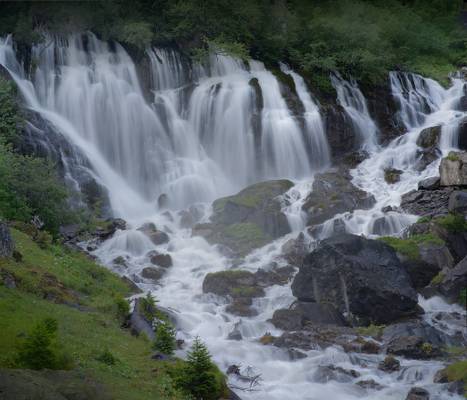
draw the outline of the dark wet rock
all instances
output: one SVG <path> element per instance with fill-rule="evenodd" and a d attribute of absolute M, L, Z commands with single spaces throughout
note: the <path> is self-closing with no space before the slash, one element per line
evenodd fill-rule
<path fill-rule="evenodd" d="M 423 148 L 430 148 L 438 146 L 439 140 L 441 133 L 441 126 L 435 126 L 433 127 L 429 127 L 422 130 L 419 135 L 416 142 L 417 145 Z"/>
<path fill-rule="evenodd" d="M 5 223 L 0 221 L 0 258 L 3 257 L 10 257 L 13 255 L 14 247 L 14 242 L 11 236 L 10 231 L 8 227 Z"/>
<path fill-rule="evenodd" d="M 362 162 L 369 157 L 369 153 L 363 150 L 357 150 L 359 151 L 354 151 L 348 154 L 344 157 L 343 162 L 351 168 L 355 168 L 356 167 Z"/>
<path fill-rule="evenodd" d="M 226 373 L 228 375 L 240 375 L 241 373 L 240 366 L 233 364 L 227 368 Z"/>
<path fill-rule="evenodd" d="M 126 285 L 128 287 L 129 291 L 129 295 L 137 294 L 142 293 L 142 291 L 136 284 L 136 283 L 126 276 L 122 276 L 121 279 Z"/>
<path fill-rule="evenodd" d="M 229 388 L 228 387 L 228 391 L 229 395 L 228 400 L 242 400 L 234 391 Z"/>
<path fill-rule="evenodd" d="M 368 379 L 370 380 L 363 380 L 356 382 L 356 386 L 357 385 L 365 389 L 374 390 L 382 390 L 385 386 L 382 385 L 378 383 L 374 380 L 372 379 Z"/>
<path fill-rule="evenodd" d="M 390 355 L 387 355 L 384 360 L 379 363 L 378 368 L 378 369 L 388 373 L 394 372 L 400 370 L 400 363 L 394 356 Z"/>
<path fill-rule="evenodd" d="M 256 284 L 261 287 L 268 287 L 274 285 L 284 285 L 288 283 L 292 278 L 296 270 L 296 268 L 289 265 L 283 267 L 273 266 L 275 267 L 265 270 L 260 268 L 255 274 Z"/>
<path fill-rule="evenodd" d="M 417 151 L 417 161 L 415 167 L 418 171 L 422 171 L 426 169 L 428 165 L 436 161 L 440 158 L 442 154 L 440 149 L 436 147 L 429 148 L 419 148 Z"/>
<path fill-rule="evenodd" d="M 253 303 L 252 297 L 237 297 L 226 307 L 226 311 L 235 315 L 246 317 L 256 316 L 259 313 L 255 309 L 251 307 Z"/>
<path fill-rule="evenodd" d="M 126 268 L 128 267 L 127 263 L 127 259 L 126 258 L 122 256 L 118 256 L 111 262 L 116 266 L 124 267 Z"/>
<path fill-rule="evenodd" d="M 292 182 L 285 180 L 276 180 L 258 183 L 248 187 L 235 195 L 216 200 L 213 204 L 213 214 L 211 218 L 211 223 L 196 225 L 193 230 L 193 235 L 199 235 L 205 237 L 210 243 L 226 245 L 239 255 L 244 255 L 256 248 L 263 246 L 274 239 L 289 233 L 290 229 L 286 216 L 281 210 L 282 206 L 279 197 L 293 186 Z"/>
<path fill-rule="evenodd" d="M 323 118 L 330 149 L 331 149 L 332 159 L 340 161 L 342 156 L 356 150 L 358 145 L 357 135 L 352 127 L 352 124 L 344 110 L 340 105 L 331 105 L 323 110 L 324 112 Z"/>
<path fill-rule="evenodd" d="M 158 198 L 157 202 L 159 210 L 161 210 L 166 209 L 169 205 L 169 199 L 167 194 L 163 193 Z"/>
<path fill-rule="evenodd" d="M 459 125 L 458 136 L 458 148 L 462 150 L 467 151 L 467 118 L 464 118 Z M 462 98 L 461 100 L 463 105 L 464 110 L 467 111 L 467 91 L 466 93 Z"/>
<path fill-rule="evenodd" d="M 136 299 L 134 309 L 129 318 L 128 322 L 128 326 L 133 334 L 138 336 L 142 334 L 146 335 L 149 340 L 154 340 L 155 336 L 154 330 L 152 325 L 152 321 L 149 320 L 143 311 L 143 304 L 144 300 L 140 299 Z M 149 313 L 155 314 L 156 310 L 149 310 Z"/>
<path fill-rule="evenodd" d="M 178 214 L 180 218 L 180 227 L 185 229 L 187 228 L 191 228 L 198 222 L 199 222 L 203 215 L 203 211 L 202 210 L 199 206 L 193 205 L 194 206 L 190 206 L 187 210 L 183 210 L 178 213 Z"/>
<path fill-rule="evenodd" d="M 270 322 L 274 324 L 277 328 L 290 331 L 299 330 L 304 328 L 308 324 L 319 325 L 332 325 L 343 326 L 345 325 L 345 321 L 341 314 L 331 305 L 306 302 L 299 302 L 294 303 L 289 309 L 280 309 L 275 311 Z"/>
<path fill-rule="evenodd" d="M 169 242 L 170 239 L 166 232 L 161 231 L 156 228 L 155 224 L 151 223 L 145 223 L 145 224 L 141 226 L 138 230 L 145 234 L 155 245 L 160 245 Z"/>
<path fill-rule="evenodd" d="M 294 361 L 306 358 L 307 356 L 306 354 L 298 350 L 294 349 L 289 349 L 288 352 L 289 356 L 291 361 Z"/>
<path fill-rule="evenodd" d="M 434 190 L 439 189 L 440 185 L 440 178 L 438 177 L 431 177 L 423 180 L 418 183 L 418 190 Z"/>
<path fill-rule="evenodd" d="M 232 340 L 234 340 L 239 341 L 243 339 L 242 335 L 238 327 L 239 326 L 235 326 L 233 330 L 228 334 L 227 339 Z"/>
<path fill-rule="evenodd" d="M 357 353 L 374 354 L 378 354 L 381 350 L 381 346 L 374 341 L 370 340 L 366 340 L 359 336 L 355 339 L 343 345 L 344 351 L 348 353 L 354 352 Z"/>
<path fill-rule="evenodd" d="M 307 325 L 305 330 L 292 331 L 284 332 L 279 338 L 274 338 L 273 342 L 274 346 L 288 349 L 293 348 L 300 349 L 305 351 L 338 345 L 344 347 L 356 336 L 355 330 L 349 327 L 325 325 Z"/>
<path fill-rule="evenodd" d="M 429 400 L 430 398 L 429 392 L 426 389 L 418 387 L 414 387 L 412 388 L 411 388 L 406 398 L 406 400 Z"/>
<path fill-rule="evenodd" d="M 458 302 L 461 294 L 461 290 L 467 288 L 467 256 L 457 264 L 454 268 L 445 270 L 441 274 L 442 279 L 441 283 L 437 286 L 437 290 L 447 301 L 451 303 Z"/>
<path fill-rule="evenodd" d="M 213 293 L 222 296 L 230 295 L 232 297 L 259 297 L 264 295 L 263 289 L 257 285 L 256 276 L 251 272 L 243 270 L 228 270 L 212 273 L 208 273 L 204 279 L 203 284 L 203 292 L 208 293 Z"/>
<path fill-rule="evenodd" d="M 142 270 L 141 274 L 143 278 L 151 280 L 155 282 L 156 282 L 160 279 L 161 279 L 165 272 L 164 270 L 158 268 L 152 267 L 146 267 Z"/>
<path fill-rule="evenodd" d="M 390 184 L 392 184 L 396 183 L 400 181 L 400 177 L 403 172 L 403 171 L 398 169 L 392 168 L 388 168 L 384 170 L 384 177 L 386 182 Z"/>
<path fill-rule="evenodd" d="M 308 249 L 308 246 L 303 232 L 299 232 L 301 233 L 294 239 L 290 239 L 284 243 L 281 249 L 283 255 L 286 260 L 293 265 L 297 266 L 301 265 L 303 259 L 307 253 Z"/>
<path fill-rule="evenodd" d="M 308 225 L 315 225 L 320 224 L 331 218 L 336 214 L 355 210 L 356 209 L 369 209 L 374 205 L 375 201 L 374 197 L 370 194 L 354 186 L 351 182 L 351 177 L 349 173 L 345 171 L 337 171 L 333 172 L 327 172 L 315 175 L 312 189 L 303 206 L 303 210 L 308 214 Z"/>
<path fill-rule="evenodd" d="M 440 182 L 441 186 L 467 186 L 467 152 L 450 152 L 449 156 L 442 159 L 439 169 L 440 173 Z"/>
<path fill-rule="evenodd" d="M 423 320 L 409 320 L 411 321 L 402 322 L 390 325 L 384 328 L 382 336 L 382 340 L 386 345 L 398 339 L 403 340 L 408 337 L 417 337 L 422 339 L 422 343 L 429 343 L 439 347 L 444 346 L 449 344 L 449 338 L 444 334 Z"/>
<path fill-rule="evenodd" d="M 462 214 L 466 216 L 467 216 L 467 191 L 456 191 L 452 192 L 449 198 L 448 207 L 449 212 L 453 213 Z"/>
<path fill-rule="evenodd" d="M 414 190 L 403 195 L 401 201 L 401 208 L 408 213 L 423 216 L 427 216 L 431 217 L 439 215 L 444 215 L 448 213 L 448 203 L 450 195 L 453 189 L 449 189 L 445 190 L 441 189 L 442 190 Z"/>
<path fill-rule="evenodd" d="M 318 366 L 317 369 L 313 375 L 313 381 L 320 383 L 325 383 L 331 381 L 331 380 L 343 383 L 350 382 L 361 375 L 355 370 L 347 370 L 341 367 L 330 365 L 326 366 Z"/>
<path fill-rule="evenodd" d="M 398 356 L 402 356 L 407 358 L 416 359 L 428 359 L 441 356 L 442 354 L 441 350 L 435 345 L 429 342 L 426 342 L 423 337 L 419 336 L 405 336 L 394 338 L 387 346 L 387 350 L 388 354 L 392 354 Z"/>
<path fill-rule="evenodd" d="M 410 285 L 410 280 L 406 272 L 393 249 L 380 241 L 366 239 L 362 237 L 353 235 L 341 235 L 321 241 L 317 248 L 307 256 L 292 284 L 292 293 L 300 300 L 331 304 L 342 313 L 350 313 L 349 318 L 358 324 L 368 325 L 370 322 L 384 324 L 405 316 L 413 315 L 417 310 L 417 300 L 416 293 Z"/>
<path fill-rule="evenodd" d="M 160 267 L 164 268 L 168 268 L 172 266 L 173 265 L 172 258 L 169 254 L 154 254 L 150 256 L 150 262 L 154 265 L 160 266 Z"/>
<path fill-rule="evenodd" d="M 37 371 L 21 369 L 0 369 L 0 398 L 3 400 L 39 400 L 43 399 L 52 400 L 108 400 L 113 399 L 108 388 L 96 381 L 93 377 L 89 376 L 81 371 L 63 371 L 45 370 Z"/>

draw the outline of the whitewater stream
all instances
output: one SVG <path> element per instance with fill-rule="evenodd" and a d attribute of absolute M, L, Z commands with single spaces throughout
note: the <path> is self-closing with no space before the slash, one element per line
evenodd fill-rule
<path fill-rule="evenodd" d="M 332 234 L 333 220 L 343 219 L 348 232 L 373 237 L 375 221 L 384 218 L 384 235 L 398 235 L 418 218 L 397 211 L 381 212 L 382 207 L 399 205 L 403 194 L 417 187 L 418 181 L 438 174 L 439 159 L 420 172 L 417 138 L 423 127 L 442 125 L 441 151 L 444 155 L 457 145 L 457 125 L 466 114 L 455 110 L 462 93 L 462 80 L 453 78 L 451 88 L 445 89 L 436 82 L 416 75 L 392 72 L 389 76 L 393 95 L 399 104 L 398 118 L 408 131 L 385 146 L 380 145 L 378 128 L 370 116 L 365 99 L 356 82 L 345 80 L 337 74 L 330 76 L 338 98 L 369 157 L 351 172 L 355 185 L 374 195 L 377 204 L 371 209 L 337 215 L 325 224 L 319 237 L 312 238 L 305 229 L 305 219 L 301 207 L 312 186 L 314 174 L 332 166 L 319 104 L 301 76 L 283 64 L 281 70 L 293 79 L 303 111 L 300 119 L 291 111 L 281 92 L 279 80 L 258 61 L 243 62 L 223 55 L 211 55 L 207 64 L 192 66 L 177 53 L 167 49 L 148 49 L 150 91 L 138 79 L 137 68 L 122 46 L 115 44 L 112 48 L 89 33 L 62 39 L 47 36 L 45 42 L 32 48 L 35 69 L 28 74 L 17 60 L 11 36 L 0 40 L 0 64 L 9 70 L 18 86 L 28 108 L 39 113 L 88 159 L 90 173 L 107 189 L 113 214 L 128 221 L 129 229 L 117 232 L 94 252 L 101 262 L 118 273 L 130 276 L 145 291 L 151 291 L 161 306 L 174 311 L 177 321 L 177 337 L 189 343 L 197 334 L 206 343 L 217 365 L 224 371 L 232 364 L 240 365 L 242 370 L 261 375 L 260 385 L 251 390 L 234 390 L 244 399 L 267 400 L 323 400 L 380 399 L 403 400 L 412 386 L 420 386 L 429 390 L 433 399 L 462 399 L 433 382 L 434 374 L 444 365 L 437 361 L 401 360 L 401 370 L 388 374 L 376 369 L 384 355 L 346 353 L 339 347 L 308 351 L 305 359 L 292 360 L 285 349 L 263 345 L 257 340 L 267 332 L 277 336 L 282 333 L 267 321 L 276 309 L 288 307 L 295 300 L 289 285 L 268 287 L 265 297 L 253 300 L 257 316 L 240 318 L 225 311 L 226 301 L 211 294 L 202 294 L 202 282 L 207 273 L 229 269 L 232 261 L 200 237 L 191 237 L 191 229 L 181 227 L 179 210 L 194 206 L 203 221 L 208 221 L 213 199 L 235 193 L 252 183 L 277 178 L 290 178 L 296 185 L 285 195 L 284 210 L 293 232 L 248 255 L 240 268 L 252 271 L 271 268 L 272 263 L 287 265 L 281 257 L 281 246 L 303 230 L 311 249 L 316 241 Z M 149 265 L 147 253 L 153 250 L 172 255 L 173 265 L 156 286 L 141 277 L 141 270 Z M 316 382 L 315 375 L 318 367 L 330 364 L 357 371 L 362 375 L 347 382 Z M 149 221 L 170 234 L 170 242 L 156 247 L 138 228 Z M 449 306 L 440 299 L 427 301 L 421 298 L 420 303 L 428 312 L 464 312 L 459 307 Z M 389 186 L 384 179 L 384 168 L 402 169 L 401 181 Z M 382 390 L 363 389 L 354 382 L 371 379 L 382 385 Z M 127 258 L 127 267 L 117 267 L 113 262 L 119 255 Z M 168 209 L 158 207 L 158 197 L 167 195 Z M 240 341 L 226 339 L 237 328 L 243 337 Z M 243 383 L 231 377 L 232 388 L 249 388 Z"/>

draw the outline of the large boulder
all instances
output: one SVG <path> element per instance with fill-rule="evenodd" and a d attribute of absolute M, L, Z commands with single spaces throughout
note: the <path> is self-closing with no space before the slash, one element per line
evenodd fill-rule
<path fill-rule="evenodd" d="M 439 140 L 441 133 L 441 126 L 435 126 L 433 127 L 429 127 L 422 130 L 419 135 L 416 142 L 417 145 L 423 148 L 429 148 L 437 146 L 439 142 Z"/>
<path fill-rule="evenodd" d="M 440 276 L 442 280 L 439 284 L 437 288 L 438 292 L 443 295 L 447 301 L 451 303 L 460 301 L 461 291 L 466 290 L 467 286 L 467 257 L 466 257 L 458 263 L 454 268 L 450 269 L 445 269 L 443 274 L 442 272 Z"/>
<path fill-rule="evenodd" d="M 291 331 L 303 329 L 309 324 L 316 325 L 331 325 L 344 326 L 346 322 L 342 315 L 330 304 L 323 304 L 307 302 L 302 302 L 298 301 L 292 305 L 289 309 L 280 309 L 275 311 L 271 320 L 271 323 L 280 329 Z"/>
<path fill-rule="evenodd" d="M 10 233 L 10 231 L 8 227 L 5 223 L 0 221 L 0 258 L 4 257 L 8 257 L 12 256 L 14 249 L 14 243 Z"/>
<path fill-rule="evenodd" d="M 344 234 L 322 241 L 315 250 L 306 257 L 292 284 L 292 292 L 299 300 L 330 304 L 358 324 L 366 324 L 371 323 L 384 324 L 409 315 L 413 315 L 417 310 L 417 294 L 410 284 L 410 279 L 394 250 L 383 242 L 366 239 L 359 236 Z"/>
<path fill-rule="evenodd" d="M 406 400 L 429 400 L 430 396 L 429 392 L 425 389 L 420 387 L 414 387 L 412 388 L 411 388 L 406 398 Z"/>
<path fill-rule="evenodd" d="M 351 181 L 351 177 L 349 173 L 345 171 L 332 171 L 315 175 L 312 189 L 303 206 L 303 210 L 308 214 L 308 225 L 315 225 L 320 224 L 340 213 L 352 211 L 356 209 L 369 209 L 375 204 L 375 200 L 372 195 L 354 186 Z"/>
<path fill-rule="evenodd" d="M 467 216 L 467 191 L 456 191 L 452 192 L 449 198 L 448 204 L 448 208 L 449 212 L 459 214 L 463 214 Z"/>
<path fill-rule="evenodd" d="M 439 169 L 440 173 L 441 186 L 467 186 L 467 152 L 451 152 L 448 156 L 442 159 Z"/>
<path fill-rule="evenodd" d="M 193 230 L 193 235 L 199 235 L 204 237 L 210 242 L 227 246 L 239 255 L 244 255 L 256 248 L 263 246 L 274 239 L 289 233 L 290 229 L 286 215 L 281 211 L 282 205 L 279 197 L 292 187 L 293 183 L 287 180 L 275 180 L 258 183 L 248 187 L 235 195 L 216 200 L 213 204 L 213 214 L 211 218 L 211 223 L 196 225 Z"/>
<path fill-rule="evenodd" d="M 453 190 L 452 188 L 444 188 L 446 189 L 434 190 L 414 190 L 402 195 L 400 208 L 408 213 L 423 216 L 434 217 L 432 216 L 447 214 L 448 212 L 448 206 L 449 198 Z"/>
<path fill-rule="evenodd" d="M 418 336 L 405 336 L 403 337 L 396 337 L 388 344 L 387 349 L 388 354 L 392 354 L 396 356 L 402 356 L 407 358 L 416 359 L 429 359 L 435 357 L 441 356 L 442 354 L 441 350 L 437 346 L 425 341 L 422 337 Z"/>

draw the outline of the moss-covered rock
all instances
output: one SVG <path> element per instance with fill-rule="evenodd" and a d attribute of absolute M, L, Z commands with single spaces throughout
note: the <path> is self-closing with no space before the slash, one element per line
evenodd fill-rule
<path fill-rule="evenodd" d="M 292 187 L 293 183 L 287 180 L 276 180 L 258 183 L 248 187 L 235 195 L 216 200 L 213 204 L 213 214 L 211 218 L 211 223 L 196 225 L 193 230 L 193 234 L 203 236 L 210 242 L 224 245 L 230 248 L 238 255 L 244 255 L 255 249 L 263 246 L 274 239 L 289 233 L 290 229 L 286 216 L 281 211 L 281 202 L 278 196 L 282 195 Z"/>

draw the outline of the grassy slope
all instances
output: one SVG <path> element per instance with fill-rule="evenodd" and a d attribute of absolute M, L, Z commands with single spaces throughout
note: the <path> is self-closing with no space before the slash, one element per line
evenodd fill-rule
<path fill-rule="evenodd" d="M 127 289 L 117 276 L 97 265 L 83 255 L 69 251 L 58 246 L 52 246 L 46 250 L 42 250 L 24 233 L 12 230 L 16 246 L 23 256 L 23 260 L 19 262 L 4 259 L 0 260 L 0 272 L 8 271 L 14 274 L 18 283 L 18 289 L 9 289 L 0 284 L 0 363 L 0 367 L 10 367 L 15 353 L 15 345 L 18 340 L 18 334 L 28 331 L 40 320 L 51 315 L 59 321 L 59 337 L 65 351 L 72 355 L 77 369 L 90 375 L 107 386 L 116 399 L 177 399 L 182 397 L 175 393 L 172 383 L 162 363 L 150 360 L 151 346 L 147 340 L 131 336 L 129 332 L 120 328 L 115 300 L 127 294 Z M 110 366 L 96 360 L 104 349 L 108 349 L 120 361 Z M 44 295 L 49 295 L 52 301 L 43 299 Z M 75 304 L 79 305 L 86 311 L 80 311 Z M 71 305 L 59 304 L 67 301 Z"/>

